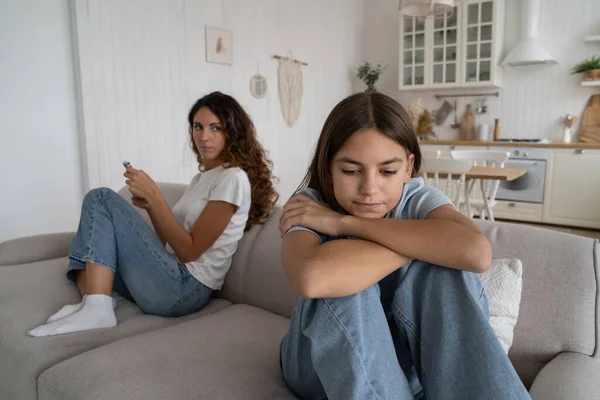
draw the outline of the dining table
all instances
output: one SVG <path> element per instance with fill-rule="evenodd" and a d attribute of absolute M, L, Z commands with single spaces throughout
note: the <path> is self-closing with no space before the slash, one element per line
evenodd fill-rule
<path fill-rule="evenodd" d="M 486 186 L 486 182 L 493 182 L 497 185 L 501 181 L 514 181 L 527 173 L 526 168 L 513 168 L 484 166 L 472 166 L 465 175 L 464 184 L 464 192 L 466 211 L 467 215 L 472 216 L 471 206 L 469 196 L 475 182 L 479 180 L 482 193 L 487 193 Z M 490 204 L 495 198 L 496 187 L 490 200 L 485 194 L 481 198 L 484 206 L 489 216 L 491 214 Z M 437 172 L 438 179 L 447 179 L 448 172 L 440 172 L 433 170 L 427 170 L 427 177 L 433 178 Z M 451 179 L 456 180 L 460 179 L 462 173 L 453 173 Z M 457 209 L 461 208 L 460 195 L 456 197 L 459 204 L 456 204 Z"/>
<path fill-rule="evenodd" d="M 526 172 L 526 168 L 509 168 L 501 167 L 479 166 L 474 166 L 466 173 L 465 178 L 467 181 L 476 179 L 489 180 L 512 181 L 524 175 Z M 447 178 L 447 173 L 441 171 L 438 175 L 440 179 Z M 429 177 L 434 177 L 436 171 L 428 170 L 426 175 Z M 459 172 L 452 175 L 452 179 L 459 179 L 461 175 Z"/>

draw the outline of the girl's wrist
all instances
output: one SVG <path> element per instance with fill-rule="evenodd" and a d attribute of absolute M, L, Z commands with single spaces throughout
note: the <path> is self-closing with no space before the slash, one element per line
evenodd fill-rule
<path fill-rule="evenodd" d="M 358 226 L 360 223 L 360 218 L 350 215 L 342 215 L 340 218 L 338 230 L 340 236 L 357 236 L 356 232 L 358 231 Z"/>

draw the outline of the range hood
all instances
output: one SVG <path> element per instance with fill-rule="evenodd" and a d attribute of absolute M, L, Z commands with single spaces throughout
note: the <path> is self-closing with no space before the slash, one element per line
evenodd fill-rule
<path fill-rule="evenodd" d="M 502 63 L 503 66 L 514 66 L 512 67 L 547 64 L 555 64 L 557 62 L 545 48 L 539 39 L 539 35 L 540 15 L 539 11 L 540 7 L 540 0 L 517 0 L 521 3 L 520 12 L 520 40 L 513 48 L 505 58 Z"/>

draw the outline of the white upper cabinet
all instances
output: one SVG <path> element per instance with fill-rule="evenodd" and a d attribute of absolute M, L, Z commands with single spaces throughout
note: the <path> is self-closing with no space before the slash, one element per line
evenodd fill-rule
<path fill-rule="evenodd" d="M 428 43 L 428 53 L 430 57 L 432 67 L 428 69 L 431 78 L 430 83 L 430 87 L 449 86 L 457 86 L 460 78 L 460 68 L 457 66 L 460 59 L 459 35 L 460 37 L 459 26 L 460 6 L 455 6 L 453 13 L 443 19 L 442 18 L 429 21 L 432 28 Z"/>
<path fill-rule="evenodd" d="M 464 66 L 460 84 L 466 87 L 475 86 L 501 86 L 502 68 L 499 64 L 501 60 L 505 7 L 503 1 L 495 0 L 482 1 L 478 0 L 466 0 L 462 2 L 464 11 L 462 15 L 462 35 L 464 39 L 461 44 L 464 56 L 462 60 Z"/>
<path fill-rule="evenodd" d="M 425 61 L 426 45 L 425 41 L 426 33 L 426 21 L 419 21 L 415 18 L 407 18 L 401 24 L 401 43 L 400 58 L 401 72 L 400 74 L 401 84 L 407 87 L 417 87 L 425 85 L 425 69 L 426 59 Z"/>
<path fill-rule="evenodd" d="M 399 75 L 399 90 L 407 90 L 468 87 L 501 87 L 502 69 L 498 64 L 501 60 L 505 7 L 504 0 L 456 0 L 454 11 L 444 18 L 429 18 L 423 21 L 416 18 L 400 16 Z"/>

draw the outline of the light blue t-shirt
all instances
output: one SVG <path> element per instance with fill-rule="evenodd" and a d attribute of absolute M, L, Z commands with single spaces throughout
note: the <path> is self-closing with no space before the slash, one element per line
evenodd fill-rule
<path fill-rule="evenodd" d="M 401 220 L 424 220 L 431 211 L 445 204 L 452 204 L 451 200 L 441 191 L 433 187 L 425 185 L 422 178 L 412 178 L 409 182 L 405 184 L 401 198 L 398 204 L 386 214 L 385 218 Z M 331 237 L 303 226 L 297 225 L 289 229 L 285 234 L 298 230 L 306 230 L 312 232 L 318 237 L 321 244 L 331 240 L 342 239 L 339 237 Z M 320 193 L 313 189 L 309 188 L 305 188 L 298 193 L 317 201 L 322 201 L 322 197 Z"/>

